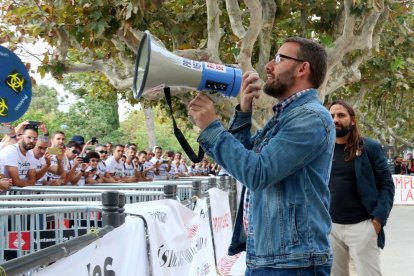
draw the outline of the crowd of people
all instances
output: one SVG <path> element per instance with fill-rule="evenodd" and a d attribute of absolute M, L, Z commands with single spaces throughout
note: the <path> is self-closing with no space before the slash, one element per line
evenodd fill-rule
<path fill-rule="evenodd" d="M 393 164 L 394 165 L 390 168 L 392 174 L 412 175 L 414 174 L 414 161 L 413 156 L 411 152 L 407 152 L 406 159 L 403 159 L 403 157 L 399 155 L 394 157 Z"/>
<path fill-rule="evenodd" d="M 50 134 L 46 125 L 40 122 L 24 121 L 15 127 L 8 125 L 10 132 L 5 134 L 0 144 L 0 191 L 10 189 L 12 185 L 21 187 L 33 185 L 78 185 L 100 183 L 129 183 L 142 181 L 163 180 L 189 176 L 197 176 L 218 175 L 220 168 L 217 164 L 209 162 L 207 158 L 196 164 L 192 162 L 188 164 L 186 159 L 181 152 L 165 151 L 159 145 L 150 150 L 138 150 L 137 144 L 131 143 L 114 145 L 110 142 L 103 144 L 99 144 L 95 137 L 85 142 L 84 136 L 74 135 L 68 142 L 64 132 L 60 131 Z"/>
<path fill-rule="evenodd" d="M 273 59 L 268 62 L 265 67 L 267 78 L 263 87 L 256 72 L 244 72 L 239 102 L 227 130 L 218 119 L 214 103 L 207 95 L 200 93 L 188 105 L 188 114 L 201 131 L 197 141 L 206 153 L 223 166 L 226 171 L 242 183 L 239 206 L 235 220 L 232 240 L 227 253 L 231 256 L 246 250 L 246 275 L 349 275 L 349 260 L 353 258 L 358 275 L 381 275 L 380 251 L 385 245 L 384 227 L 387 222 L 393 203 L 395 189 L 388 163 L 379 142 L 361 135 L 354 109 L 344 101 L 334 101 L 327 109 L 320 101 L 317 89 L 323 84 L 327 71 L 327 54 L 324 48 L 312 40 L 297 37 L 286 39 Z M 155 147 L 150 151 L 138 151 L 136 144 L 119 145 L 105 144 L 94 144 L 94 138 L 84 144 L 83 136 L 75 136 L 65 145 L 66 138 L 63 132 L 56 132 L 49 136 L 45 125 L 23 122 L 3 138 L 0 153 L 0 163 L 4 176 L 0 181 L 2 189 L 9 189 L 10 185 L 23 186 L 38 184 L 47 185 L 111 182 L 131 182 L 162 179 L 188 175 L 205 175 L 218 172 L 218 167 L 208 163 L 206 159 L 199 164 L 186 165 L 186 161 L 180 153 L 164 152 L 161 147 Z M 263 128 L 251 135 L 253 103 L 263 92 L 279 101 L 272 109 L 274 113 Z M 404 170 L 400 159 L 396 157 L 396 164 L 401 163 L 400 173 Z M 38 136 L 39 128 L 43 135 Z M 406 172 L 414 170 L 407 167 Z"/>

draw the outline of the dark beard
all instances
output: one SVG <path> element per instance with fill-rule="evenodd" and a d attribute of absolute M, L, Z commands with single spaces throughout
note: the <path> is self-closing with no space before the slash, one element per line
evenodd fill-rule
<path fill-rule="evenodd" d="M 27 151 L 31 150 L 35 147 L 34 146 L 26 144 L 23 140 L 22 142 L 22 147 Z"/>
<path fill-rule="evenodd" d="M 287 90 L 287 86 L 284 84 L 279 82 L 275 84 L 265 84 L 263 89 L 264 93 L 272 97 L 277 98 L 282 97 L 286 91 Z"/>
<path fill-rule="evenodd" d="M 336 137 L 341 138 L 347 135 L 352 129 L 352 125 L 350 125 L 346 127 L 341 127 L 340 129 L 336 129 Z"/>
<path fill-rule="evenodd" d="M 293 67 L 289 70 L 284 72 L 279 75 L 271 82 L 266 82 L 263 88 L 264 93 L 270 96 L 277 98 L 283 98 L 284 95 L 288 89 L 289 88 L 295 83 L 294 74 L 295 67 Z"/>

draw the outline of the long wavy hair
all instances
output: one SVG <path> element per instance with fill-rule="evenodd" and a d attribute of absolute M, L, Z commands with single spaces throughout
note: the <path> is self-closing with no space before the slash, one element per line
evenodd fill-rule
<path fill-rule="evenodd" d="M 340 105 L 344 107 L 347 111 L 351 118 L 351 119 L 354 123 L 354 124 L 349 134 L 349 136 L 345 146 L 345 161 L 350 161 L 357 157 L 361 155 L 363 150 L 363 138 L 361 134 L 360 133 L 356 119 L 356 115 L 354 110 L 351 105 L 350 105 L 346 102 L 342 100 L 336 100 L 330 104 L 328 109 L 330 110 L 333 105 Z"/>

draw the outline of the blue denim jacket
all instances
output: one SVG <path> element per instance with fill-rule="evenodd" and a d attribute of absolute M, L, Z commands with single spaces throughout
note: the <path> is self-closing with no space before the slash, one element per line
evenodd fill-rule
<path fill-rule="evenodd" d="M 335 129 L 331 116 L 319 100 L 317 91 L 312 89 L 286 107 L 277 118 L 273 116 L 264 128 L 251 137 L 250 128 L 245 126 L 251 124 L 251 113 L 236 112 L 230 124 L 231 134 L 217 121 L 210 124 L 199 136 L 198 142 L 211 157 L 250 190 L 249 232 L 247 239 L 247 257 L 246 262 L 249 267 L 301 267 L 324 264 L 333 261 L 329 239 L 331 224 L 329 212 L 329 201 L 330 197 L 328 187 L 335 140 Z M 228 253 L 233 254 L 244 249 L 245 236 L 242 226 L 239 207 L 233 235 L 233 241 Z"/>

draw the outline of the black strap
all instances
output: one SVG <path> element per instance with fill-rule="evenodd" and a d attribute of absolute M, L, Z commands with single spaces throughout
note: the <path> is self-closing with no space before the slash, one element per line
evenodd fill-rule
<path fill-rule="evenodd" d="M 169 107 L 171 116 L 173 121 L 174 133 L 183 150 L 184 150 L 187 155 L 192 162 L 197 163 L 201 162 L 204 156 L 204 150 L 203 150 L 200 145 L 199 148 L 198 155 L 196 155 L 179 128 L 177 126 L 173 113 L 171 101 L 171 92 L 169 87 L 165 87 L 164 90 L 166 100 Z"/>

